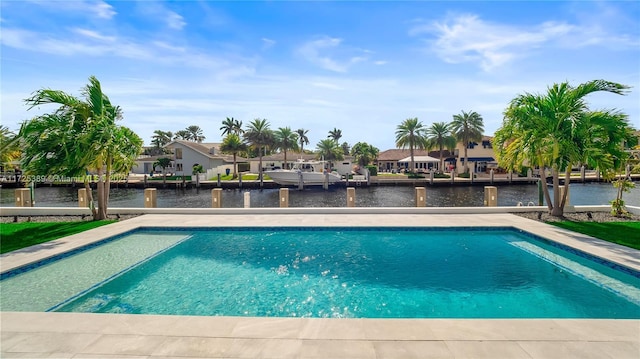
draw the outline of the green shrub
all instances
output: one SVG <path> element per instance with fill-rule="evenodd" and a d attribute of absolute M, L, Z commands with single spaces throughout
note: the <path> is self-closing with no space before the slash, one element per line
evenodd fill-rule
<path fill-rule="evenodd" d="M 371 176 L 377 176 L 377 170 L 378 170 L 377 166 L 371 165 L 367 165 L 366 168 L 368 169 Z"/>
<path fill-rule="evenodd" d="M 443 173 L 437 172 L 434 174 L 434 178 L 450 178 L 450 175 Z"/>

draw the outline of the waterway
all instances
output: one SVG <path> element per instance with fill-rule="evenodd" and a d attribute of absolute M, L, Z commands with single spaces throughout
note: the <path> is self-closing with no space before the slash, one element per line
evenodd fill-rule
<path fill-rule="evenodd" d="M 356 187 L 356 207 L 415 207 L 414 187 L 408 186 L 373 186 L 371 187 Z M 446 207 L 483 206 L 484 196 L 484 186 L 427 187 L 427 207 Z M 326 190 L 319 188 L 306 188 L 300 191 L 295 188 L 290 188 L 289 207 L 345 207 L 347 200 L 345 187 L 337 187 Z M 163 208 L 211 208 L 211 189 L 157 189 L 157 206 Z M 571 184 L 570 189 L 570 205 L 606 205 L 616 197 L 616 189 L 609 183 L 588 183 L 586 184 Z M 239 208 L 244 206 L 244 192 L 250 192 L 250 207 L 278 207 L 278 189 L 225 189 L 222 194 L 222 208 Z M 65 187 L 40 187 L 35 189 L 35 207 L 73 207 L 77 206 L 77 188 Z M 498 206 L 514 206 L 520 203 L 525 206 L 538 204 L 538 186 L 530 184 L 498 186 Z M 111 190 L 109 207 L 144 207 L 144 190 L 137 188 L 115 188 Z M 636 187 L 622 197 L 627 205 L 640 206 L 640 183 L 636 183 Z M 0 206 L 14 206 L 14 189 L 4 188 L 0 190 Z"/>

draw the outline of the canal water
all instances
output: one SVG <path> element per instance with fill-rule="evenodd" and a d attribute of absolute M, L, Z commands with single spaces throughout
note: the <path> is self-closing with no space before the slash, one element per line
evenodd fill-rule
<path fill-rule="evenodd" d="M 415 207 L 414 187 L 408 186 L 373 186 L 371 187 L 356 187 L 356 207 Z M 484 196 L 484 186 L 427 187 L 427 207 L 448 207 L 483 206 Z M 337 187 L 326 190 L 319 188 L 306 188 L 300 191 L 291 187 L 289 194 L 289 207 L 345 207 L 347 201 L 345 187 Z M 193 189 L 157 189 L 157 206 L 163 208 L 211 208 L 211 189 Z M 570 205 L 607 205 L 616 197 L 616 189 L 609 183 L 588 183 L 586 184 L 571 184 L 570 189 Z M 222 195 L 222 208 L 239 208 L 244 206 L 244 192 L 250 192 L 250 207 L 278 207 L 278 189 L 224 189 Z M 76 207 L 78 188 L 64 187 L 40 187 L 35 189 L 35 206 L 40 207 Z M 498 186 L 498 206 L 514 206 L 520 203 L 525 206 L 538 204 L 538 185 L 522 184 Z M 144 190 L 137 188 L 112 188 L 109 207 L 144 207 Z M 636 187 L 622 197 L 627 205 L 640 206 L 640 183 L 636 183 Z M 0 192 L 0 206 L 14 206 L 14 189 L 2 188 Z"/>

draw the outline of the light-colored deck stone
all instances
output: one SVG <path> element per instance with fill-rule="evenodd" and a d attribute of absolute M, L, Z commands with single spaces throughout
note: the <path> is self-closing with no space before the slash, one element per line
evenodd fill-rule
<path fill-rule="evenodd" d="M 640 320 L 575 319 L 330 319 L 219 317 L 93 314 L 75 313 L 31 313 L 1 312 L 0 317 L 2 358 L 37 357 L 83 358 L 339 358 L 483 358 L 559 358 L 640 358 Z M 527 231 L 633 268 L 640 270 L 640 252 L 509 214 L 448 214 L 416 213 L 404 209 L 399 213 L 376 209 L 370 213 L 336 214 L 327 213 L 305 214 L 263 214 L 259 212 L 247 216 L 235 214 L 171 215 L 147 215 L 116 223 L 38 246 L 0 256 L 0 269 L 4 271 L 133 229 L 148 226 L 155 227 L 316 226 L 439 227 L 472 226 L 512 227 Z"/>

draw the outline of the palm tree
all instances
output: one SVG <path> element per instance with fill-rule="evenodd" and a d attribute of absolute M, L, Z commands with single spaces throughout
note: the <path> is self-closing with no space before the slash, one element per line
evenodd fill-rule
<path fill-rule="evenodd" d="M 342 136 L 341 130 L 335 128 L 329 132 L 328 138 L 330 138 L 337 142 L 339 142 L 339 140 Z"/>
<path fill-rule="evenodd" d="M 597 168 L 607 176 L 611 175 L 627 155 L 623 152 L 622 143 L 629 130 L 626 114 L 613 110 L 590 110 L 584 98 L 591 93 L 603 91 L 618 94 L 625 94 L 628 86 L 603 80 L 593 80 L 574 87 L 565 82 L 551 86 L 545 94 L 532 94 L 526 93 L 513 98 L 505 112 L 502 126 L 496 131 L 494 141 L 499 164 L 509 170 L 520 169 L 523 165 L 540 167 L 541 178 L 546 178 L 547 167 L 551 171 L 554 193 L 559 195 L 560 173 L 564 172 L 566 185 L 570 180 L 570 172 L 573 165 L 585 164 L 593 168 Z M 568 192 L 568 185 L 562 196 L 555 195 L 552 203 L 547 185 L 542 187 L 551 216 L 562 216 Z"/>
<path fill-rule="evenodd" d="M 237 120 L 232 117 L 231 118 L 227 117 L 222 123 L 222 127 L 219 128 L 222 132 L 222 136 L 224 136 L 233 133 L 239 136 L 240 135 L 245 131 L 242 128 L 242 121 Z"/>
<path fill-rule="evenodd" d="M 284 128 L 280 128 L 274 133 L 275 137 L 275 146 L 284 152 L 284 168 L 287 169 L 287 151 L 291 149 L 292 150 L 297 150 L 298 146 L 297 145 L 298 138 L 297 134 L 292 131 L 290 127 L 286 127 Z"/>
<path fill-rule="evenodd" d="M 351 150 L 351 154 L 355 159 L 359 165 L 364 166 L 369 165 L 372 161 L 376 159 L 379 154 L 379 149 L 374 146 L 369 144 L 365 142 L 358 142 L 353 146 Z"/>
<path fill-rule="evenodd" d="M 178 130 L 174 135 L 174 140 L 183 140 L 187 141 L 191 140 L 192 136 L 191 138 L 192 134 L 189 131 L 185 130 Z"/>
<path fill-rule="evenodd" d="M 300 145 L 300 153 L 302 154 L 304 151 L 304 145 L 309 144 L 309 140 L 307 136 L 307 134 L 309 130 L 306 130 L 301 128 L 296 131 L 298 136 L 298 140 Z"/>
<path fill-rule="evenodd" d="M 195 125 L 191 125 L 186 128 L 186 129 L 190 134 L 190 139 L 195 142 L 200 143 L 205 139 L 205 136 L 203 135 L 203 131 L 199 126 Z"/>
<path fill-rule="evenodd" d="M 439 152 L 440 162 L 440 170 L 442 173 L 444 166 L 444 162 L 443 151 L 444 147 L 450 151 L 454 149 L 456 145 L 456 139 L 451 133 L 449 126 L 443 122 L 436 122 L 426 131 L 427 137 L 427 148 L 438 148 Z"/>
<path fill-rule="evenodd" d="M 163 187 L 166 187 L 166 168 L 170 166 L 171 164 L 171 159 L 166 157 L 162 157 L 164 158 L 160 158 L 153 163 L 153 167 L 160 167 L 162 168 L 163 180 Z"/>
<path fill-rule="evenodd" d="M 331 139 L 322 139 L 316 146 L 318 153 L 317 157 L 330 162 L 336 160 L 344 160 L 344 154 L 342 148 L 335 140 Z"/>
<path fill-rule="evenodd" d="M 235 133 L 229 133 L 224 139 L 220 149 L 223 153 L 231 153 L 233 156 L 233 179 L 237 178 L 237 163 L 236 159 L 239 152 L 245 151 L 247 147 L 245 143 L 241 139 L 239 135 Z"/>
<path fill-rule="evenodd" d="M 155 130 L 152 139 L 151 143 L 154 147 L 154 153 L 159 154 L 164 153 L 164 146 L 171 142 L 174 134 L 170 131 Z"/>
<path fill-rule="evenodd" d="M 117 125 L 116 121 L 122 118 L 120 107 L 112 105 L 109 99 L 102 91 L 100 83 L 93 75 L 82 91 L 83 99 L 79 99 L 62 91 L 46 89 L 39 90 L 31 97 L 25 100 L 30 109 L 43 104 L 56 104 L 60 106 L 54 113 L 37 116 L 23 123 L 18 136 L 23 140 L 24 148 L 22 159 L 22 168 L 26 174 L 36 174 L 51 173 L 71 177 L 85 176 L 85 185 L 94 219 L 106 219 L 109 198 L 111 174 L 117 172 L 128 172 L 141 151 L 143 140 L 127 127 Z M 98 175 L 97 191 L 98 197 L 98 207 L 96 208 L 86 174 L 93 171 Z"/>
<path fill-rule="evenodd" d="M 411 160 L 410 169 L 411 173 L 415 170 L 414 151 L 416 149 L 425 149 L 427 145 L 425 134 L 425 129 L 422 123 L 416 118 L 408 118 L 398 125 L 395 133 L 396 137 L 396 146 L 403 149 L 409 148 Z"/>
<path fill-rule="evenodd" d="M 254 119 L 248 126 L 244 133 L 244 138 L 248 144 L 256 150 L 257 150 L 259 157 L 259 175 L 261 186 L 263 182 L 263 175 L 262 160 L 264 149 L 273 143 L 273 133 L 270 129 L 270 123 L 265 119 Z"/>
<path fill-rule="evenodd" d="M 19 137 L 11 131 L 5 126 L 0 126 L 0 166 L 4 167 L 6 165 L 10 163 L 19 159 L 21 154 Z"/>
<path fill-rule="evenodd" d="M 483 119 L 477 112 L 473 111 L 467 113 L 462 110 L 462 114 L 454 115 L 453 120 L 449 126 L 451 131 L 456 138 L 458 142 L 462 142 L 464 149 L 464 163 L 465 173 L 469 173 L 468 162 L 468 146 L 471 141 L 478 141 L 482 140 L 482 135 L 484 130 Z"/>

